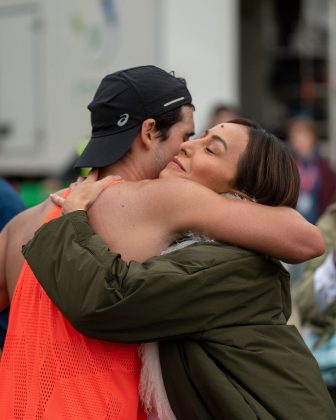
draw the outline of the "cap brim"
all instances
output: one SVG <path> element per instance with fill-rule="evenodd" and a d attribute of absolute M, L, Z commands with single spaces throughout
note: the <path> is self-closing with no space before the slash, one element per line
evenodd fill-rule
<path fill-rule="evenodd" d="M 93 136 L 80 156 L 74 166 L 76 168 L 86 167 L 93 168 L 99 168 L 111 165 L 123 157 L 130 148 L 134 141 L 140 127 L 138 126 L 126 131 L 110 135 L 95 137 Z"/>

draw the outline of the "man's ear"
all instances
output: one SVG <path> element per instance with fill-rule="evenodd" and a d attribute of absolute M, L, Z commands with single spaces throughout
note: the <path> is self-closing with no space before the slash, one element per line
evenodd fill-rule
<path fill-rule="evenodd" d="M 144 147 L 149 148 L 152 146 L 153 142 L 152 140 L 155 138 L 156 127 L 156 123 L 154 119 L 150 118 L 145 120 L 142 124 L 140 132 L 141 136 L 141 140 Z"/>

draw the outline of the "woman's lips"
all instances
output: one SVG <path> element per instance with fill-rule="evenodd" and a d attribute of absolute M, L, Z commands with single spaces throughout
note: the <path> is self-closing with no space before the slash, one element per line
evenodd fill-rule
<path fill-rule="evenodd" d="M 179 160 L 175 158 L 174 157 L 170 163 L 171 164 L 173 164 L 176 168 L 176 166 L 181 170 L 184 172 L 185 172 L 185 170 L 183 166 Z"/>

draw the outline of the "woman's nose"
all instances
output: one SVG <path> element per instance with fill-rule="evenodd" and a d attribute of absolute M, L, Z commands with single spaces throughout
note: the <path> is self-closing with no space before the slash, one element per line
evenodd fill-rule
<path fill-rule="evenodd" d="M 189 140 L 181 144 L 181 152 L 186 155 L 189 156 L 192 154 L 194 147 L 193 141 L 191 140 Z"/>

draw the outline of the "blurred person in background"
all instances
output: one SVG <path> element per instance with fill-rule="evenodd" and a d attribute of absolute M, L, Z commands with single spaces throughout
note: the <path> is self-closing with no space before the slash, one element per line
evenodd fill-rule
<path fill-rule="evenodd" d="M 336 295 L 336 203 L 332 203 L 318 221 L 317 225 L 323 235 L 326 245 L 326 252 L 321 256 L 313 259 L 307 262 L 302 279 L 294 293 L 294 300 L 299 313 L 301 323 L 303 327 L 302 333 L 307 342 L 310 346 L 319 364 L 326 384 L 336 406 Z"/>
<path fill-rule="evenodd" d="M 0 229 L 1 231 L 4 227 L 12 218 L 25 209 L 25 207 L 19 195 L 15 190 L 4 178 L 0 177 Z M 7 328 L 8 320 L 8 316 L 9 308 L 7 308 L 0 313 L 0 357 L 4 342 Z"/>
<path fill-rule="evenodd" d="M 208 122 L 206 126 L 206 128 L 211 127 L 213 127 L 221 123 L 224 123 L 235 119 L 239 117 L 239 113 L 238 108 L 232 105 L 227 104 L 223 103 L 219 103 L 212 107 L 208 118 Z"/>
<path fill-rule="evenodd" d="M 336 189 L 336 176 L 327 159 L 322 155 L 316 128 L 314 121 L 307 117 L 297 117 L 290 120 L 288 125 L 287 136 L 288 144 L 291 149 L 299 171 L 301 180 L 300 191 L 297 209 L 308 221 L 314 224 L 326 209 L 328 205 L 334 201 Z"/>
<path fill-rule="evenodd" d="M 327 159 L 322 155 L 316 128 L 314 121 L 306 116 L 299 116 L 290 120 L 287 127 L 287 140 L 298 168 L 300 176 L 300 190 L 297 209 L 308 221 L 314 224 L 328 206 L 335 199 L 336 185 L 336 176 Z M 302 276 L 304 268 L 304 263 L 288 266 L 291 275 L 292 285 L 295 287 L 300 280 Z"/>

